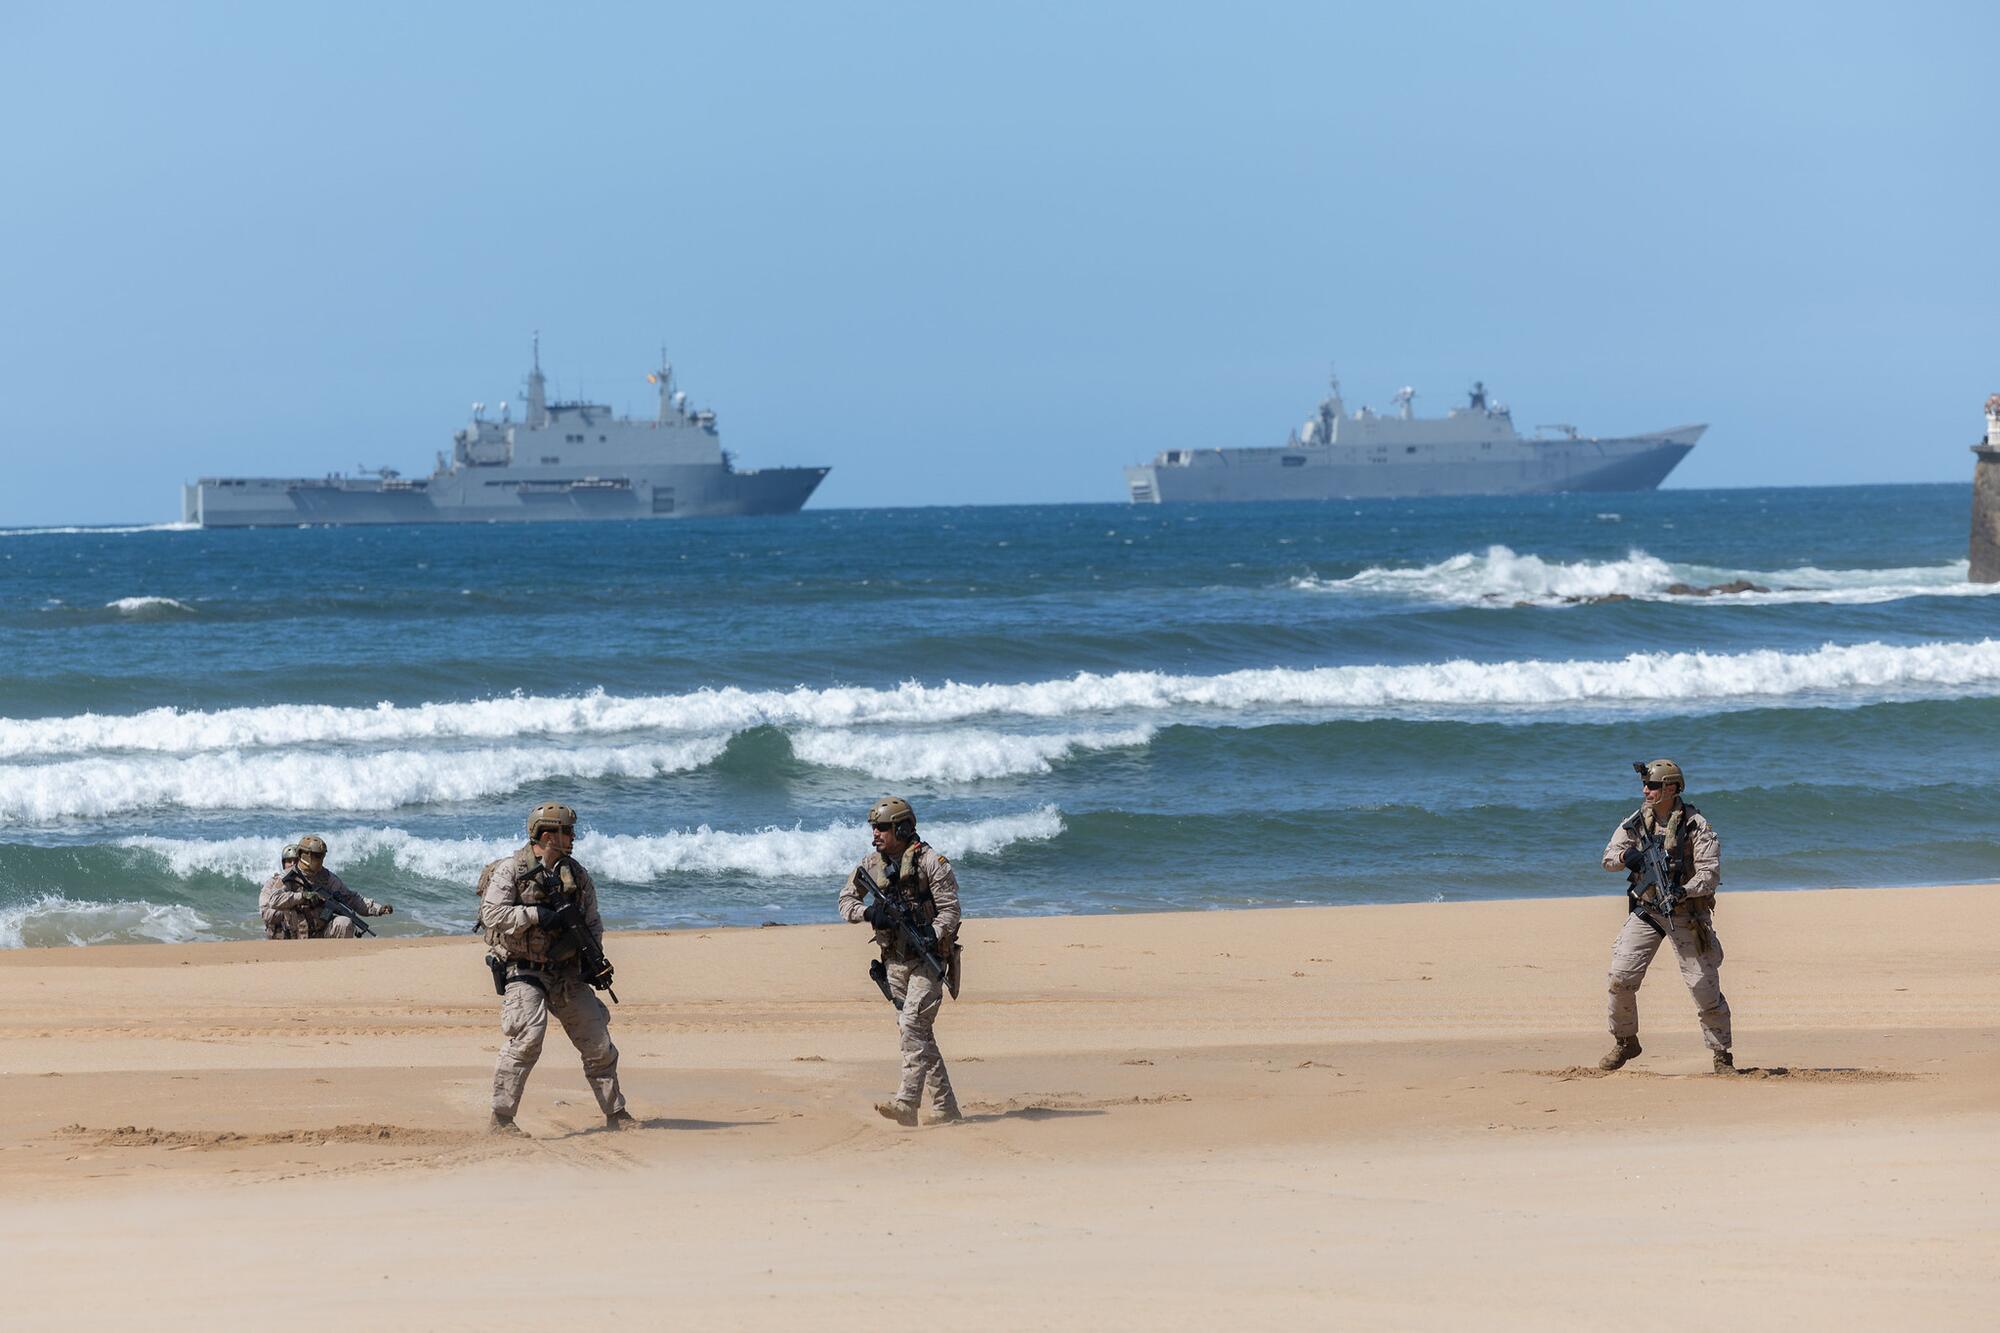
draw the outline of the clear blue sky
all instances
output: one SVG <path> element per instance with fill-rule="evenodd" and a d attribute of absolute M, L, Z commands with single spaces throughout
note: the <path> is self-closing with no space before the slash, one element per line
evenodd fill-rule
<path fill-rule="evenodd" d="M 1712 430 L 1672 482 L 1689 486 L 1969 479 L 1984 395 L 2000 388 L 2000 8 L 1984 4 L 1064 4 L 950 5 L 64 4 L 12 0 L 0 92 L 0 354 L 6 392 L 0 525 L 177 519 L 180 482 L 211 473 L 316 474 L 366 461 L 423 473 L 475 400 L 517 399 L 533 329 L 561 390 L 648 410 L 644 373 L 664 341 L 695 403 L 718 410 L 725 442 L 748 464 L 832 464 L 817 505 L 1121 499 L 1120 467 L 1164 448 L 1277 442 L 1309 413 L 1337 361 L 1350 404 L 1382 407 L 1405 382 L 1437 413 L 1480 377 L 1528 424 L 1561 420 L 1606 435 L 1705 420 Z"/>

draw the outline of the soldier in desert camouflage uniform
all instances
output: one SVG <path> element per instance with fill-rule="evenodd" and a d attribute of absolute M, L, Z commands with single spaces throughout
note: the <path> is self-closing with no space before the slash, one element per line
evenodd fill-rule
<path fill-rule="evenodd" d="M 284 881 L 286 874 L 294 869 L 298 854 L 297 843 L 289 843 L 282 849 L 280 869 L 266 880 L 260 890 L 259 903 L 260 916 L 265 926 L 267 939 L 289 938 L 286 916 L 275 906 L 274 901 L 278 894 L 284 891 Z"/>
<path fill-rule="evenodd" d="M 358 895 L 324 865 L 328 845 L 317 835 L 309 835 L 287 850 L 296 851 L 296 867 L 267 881 L 260 898 L 260 910 L 266 923 L 267 935 L 273 938 L 355 938 L 358 933 L 352 920 L 324 908 L 325 901 L 332 900 L 359 916 L 380 916 L 392 914 L 393 906 Z"/>
<path fill-rule="evenodd" d="M 609 1012 L 585 977 L 575 941 L 557 926 L 557 908 L 573 901 L 588 932 L 600 947 L 603 933 L 594 879 L 569 853 L 574 844 L 575 810 L 553 803 L 538 806 L 528 818 L 528 845 L 484 868 L 479 918 L 489 947 L 489 962 L 504 990 L 502 1013 L 503 1044 L 496 1061 L 491 1102 L 493 1132 L 522 1135 L 514 1120 L 528 1078 L 541 1052 L 551 1012 L 582 1056 L 584 1073 L 611 1130 L 622 1130 L 637 1123 L 626 1108 L 618 1077 L 618 1052 L 609 1035 Z"/>
<path fill-rule="evenodd" d="M 1681 974 L 1697 1006 L 1702 1031 L 1716 1074 L 1733 1073 L 1731 1012 L 1718 980 L 1724 953 L 1711 921 L 1720 875 L 1719 838 L 1701 811 L 1680 801 L 1685 776 L 1675 761 L 1663 759 L 1641 765 L 1643 805 L 1617 827 L 1603 854 L 1604 869 L 1626 873 L 1632 908 L 1614 945 L 1609 976 L 1608 1019 L 1614 1047 L 1598 1064 L 1613 1071 L 1640 1053 L 1636 994 L 1651 962 L 1670 931 Z M 1656 838 L 1664 844 L 1667 878 L 1684 895 L 1669 916 L 1650 909 L 1638 898 L 1645 841 Z"/>
<path fill-rule="evenodd" d="M 914 812 L 906 801 L 892 797 L 877 802 L 868 814 L 875 849 L 847 879 L 838 898 L 838 911 L 847 922 L 865 922 L 873 928 L 889 992 L 898 1003 L 903 1075 L 896 1098 L 875 1105 L 879 1114 L 910 1127 L 918 1124 L 918 1109 L 928 1086 L 932 1124 L 963 1120 L 934 1031 L 934 1023 L 949 981 L 924 964 L 894 928 L 892 915 L 878 903 L 863 904 L 862 870 L 936 932 L 940 959 L 952 961 L 948 971 L 955 972 L 956 938 L 961 923 L 958 885 L 949 860 L 916 836 Z"/>

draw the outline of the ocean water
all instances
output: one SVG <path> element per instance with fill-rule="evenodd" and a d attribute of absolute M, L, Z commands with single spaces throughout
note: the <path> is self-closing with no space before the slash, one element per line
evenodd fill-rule
<path fill-rule="evenodd" d="M 2000 596 L 1964 581 L 1970 486 L 1899 486 L 1255 506 L 927 508 L 810 512 L 784 519 L 555 526 L 228 531 L 151 528 L 0 530 L 0 945 L 237 938 L 258 934 L 254 895 L 286 840 L 318 831 L 348 882 L 398 906 L 382 933 L 465 931 L 480 865 L 518 844 L 525 811 L 552 798 L 581 811 L 578 854 L 599 876 L 607 921 L 618 927 L 827 921 L 840 877 L 867 848 L 864 809 L 885 791 L 909 797 L 927 837 L 955 858 L 973 914 L 1040 914 L 1620 893 L 1596 861 L 1613 825 L 1637 804 L 1631 761 L 1672 755 L 1723 839 L 1726 889 L 2000 880 L 2000 826 L 1985 765 L 2000 751 Z M 1735 580 L 1768 590 L 1690 598 L 1667 589 Z"/>

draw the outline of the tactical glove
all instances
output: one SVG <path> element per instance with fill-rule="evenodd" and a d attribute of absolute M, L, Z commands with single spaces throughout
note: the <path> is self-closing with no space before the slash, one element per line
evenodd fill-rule
<path fill-rule="evenodd" d="M 879 901 L 868 904 L 863 913 L 863 920 L 879 929 L 885 929 L 894 925 L 894 919 L 885 903 Z"/>
<path fill-rule="evenodd" d="M 1636 845 L 1626 849 L 1622 856 L 1622 863 L 1628 871 L 1637 872 L 1642 867 L 1644 856 L 1643 851 Z"/>
<path fill-rule="evenodd" d="M 534 906 L 526 909 L 530 914 L 530 924 L 543 929 L 549 929 L 555 927 L 559 919 L 557 910 L 546 906 Z"/>

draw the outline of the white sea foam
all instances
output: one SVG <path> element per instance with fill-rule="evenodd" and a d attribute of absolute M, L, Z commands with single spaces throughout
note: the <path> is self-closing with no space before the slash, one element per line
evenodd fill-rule
<path fill-rule="evenodd" d="M 79 534 L 88 535 L 101 535 L 188 531 L 198 530 L 201 525 L 189 522 L 173 522 L 157 524 L 126 526 L 71 526 L 12 528 L 0 528 L 0 537 Z"/>
<path fill-rule="evenodd" d="M 1049 773 L 1055 764 L 1081 753 L 1145 746 L 1157 730 L 1149 725 L 1120 730 L 1045 734 L 1019 734 L 969 730 L 906 734 L 841 730 L 810 730 L 790 737 L 794 755 L 812 764 L 860 771 L 886 780 L 967 782 L 1008 776 Z"/>
<path fill-rule="evenodd" d="M 1729 603 L 1759 605 L 1802 603 L 1859 605 L 1878 603 L 1916 597 L 1983 597 L 2000 593 L 2000 584 L 1975 584 L 1968 580 L 1969 562 L 1962 560 L 1942 565 L 1875 569 L 1845 569 L 1825 570 L 1808 566 L 1780 571 L 1746 571 L 1707 581 L 1711 583 L 1743 578 L 1765 587 L 1770 591 L 1717 595 L 1707 600 Z"/>
<path fill-rule="evenodd" d="M 58 894 L 46 894 L 28 902 L 0 909 L 0 948 L 45 947 L 145 941 L 178 942 L 220 938 L 209 921 L 189 906 L 173 904 L 162 905 L 143 901 L 122 901 L 106 903 L 72 901 Z"/>
<path fill-rule="evenodd" d="M 822 828 L 766 828 L 741 833 L 703 826 L 657 834 L 608 834 L 582 829 L 574 854 L 602 880 L 639 884 L 674 876 L 733 873 L 782 878 L 814 878 L 841 874 L 869 850 L 866 825 L 834 822 Z M 491 839 L 425 839 L 397 827 L 328 831 L 329 864 L 337 869 L 386 857 L 398 870 L 431 879 L 463 882 L 470 888 L 484 864 L 523 845 L 518 835 Z M 284 837 L 188 840 L 143 836 L 121 839 L 118 844 L 158 855 L 172 875 L 186 879 L 202 874 L 220 874 L 259 884 L 275 870 Z M 965 822 L 925 823 L 924 838 L 952 858 L 993 854 L 1017 843 L 1045 841 L 1063 833 L 1060 811 L 1047 805 L 1031 811 Z"/>
<path fill-rule="evenodd" d="M 1435 564 L 1411 568 L 1367 568 L 1345 580 L 1300 579 L 1293 586 L 1312 591 L 1382 595 L 1469 605 L 1561 601 L 1566 598 L 1601 597 L 1616 594 L 1635 596 L 1663 589 L 1677 578 L 1668 563 L 1636 549 L 1621 561 L 1556 563 L 1496 545 L 1481 553 L 1462 553 Z"/>
<path fill-rule="evenodd" d="M 1346 579 L 1297 578 L 1292 586 L 1306 591 L 1383 596 L 1469 606 L 1559 605 L 1609 597 L 1681 602 L 1693 599 L 1667 591 L 1675 583 L 1705 588 L 1745 580 L 1769 591 L 1715 594 L 1700 600 L 1717 605 L 1766 605 L 1796 603 L 1866 604 L 1922 596 L 1986 596 L 2000 592 L 2000 586 L 1968 583 L 1966 561 L 1920 567 L 1828 570 L 1810 567 L 1771 571 L 1670 563 L 1638 549 L 1619 560 L 1560 562 L 1496 545 L 1481 553 L 1460 553 L 1436 564 L 1407 568 L 1370 567 Z"/>
<path fill-rule="evenodd" d="M 125 615 L 137 617 L 157 616 L 176 613 L 194 613 L 194 608 L 174 598 L 161 596 L 135 596 L 118 599 L 106 604 L 106 608 L 116 610 Z"/>
<path fill-rule="evenodd" d="M 522 838 L 422 839 L 398 827 L 340 829 L 322 833 L 329 845 L 329 863 L 336 868 L 385 857 L 402 871 L 437 880 L 473 879 L 485 863 L 521 845 Z M 170 875 L 184 880 L 201 875 L 221 875 L 259 884 L 278 869 L 283 844 L 300 834 L 296 832 L 278 836 L 201 840 L 140 836 L 118 839 L 118 845 L 158 855 Z"/>
<path fill-rule="evenodd" d="M 661 744 L 608 747 L 518 747 L 472 750 L 399 750 L 358 753 L 307 750 L 250 755 L 231 750 L 179 758 L 92 758 L 33 765 L 0 765 L 0 819 L 39 822 L 169 807 L 196 810 L 366 811 L 437 802 L 466 801 L 503 794 L 528 783 L 555 777 L 648 777 L 704 766 L 723 752 L 726 738 L 704 738 Z"/>
<path fill-rule="evenodd" d="M 1254 669 L 1200 677 L 1135 671 L 1017 684 L 906 683 L 891 689 L 852 687 L 755 692 L 732 688 L 662 696 L 614 697 L 601 694 L 365 708 L 293 705 L 200 712 L 161 710 L 125 717 L 95 715 L 0 721 L 0 759 L 123 750 L 194 753 L 219 750 L 207 799 L 177 778 L 194 798 L 218 801 L 233 768 L 273 764 L 270 786 L 311 787 L 303 778 L 279 784 L 276 765 L 293 772 L 298 759 L 242 758 L 237 748 L 338 742 L 376 744 L 647 732 L 706 732 L 681 742 L 703 763 L 723 746 L 728 733 L 759 724 L 843 730 L 868 721 L 918 727 L 985 717 L 1045 719 L 1192 709 L 1239 713 L 1366 711 L 1411 707 L 1460 709 L 1669 702 L 1691 706 L 1750 698 L 1842 695 L 1847 703 L 1896 694 L 1989 691 L 2000 686 L 2000 641 L 1827 646 L 1807 652 L 1654 653 L 1609 660 L 1540 660 Z M 394 802 L 360 789 L 333 770 L 328 785 L 350 792 L 337 804 L 302 805 L 294 795 L 275 808 L 373 809 L 416 799 L 459 799 L 506 790 L 531 777 L 625 773 L 612 749 L 571 750 L 581 767 L 570 768 L 550 750 L 507 751 L 538 757 L 508 786 L 499 760 L 457 775 L 446 771 L 462 760 L 427 749 L 401 752 L 436 778 L 410 782 Z M 25 780 L 41 786 L 57 773 L 0 767 L 0 812 L 37 808 L 18 794 Z M 112 769 L 75 768 L 76 777 L 114 786 L 122 773 L 178 773 L 126 760 Z M 386 782 L 397 783 L 391 756 L 363 756 L 340 764 L 376 763 Z"/>

